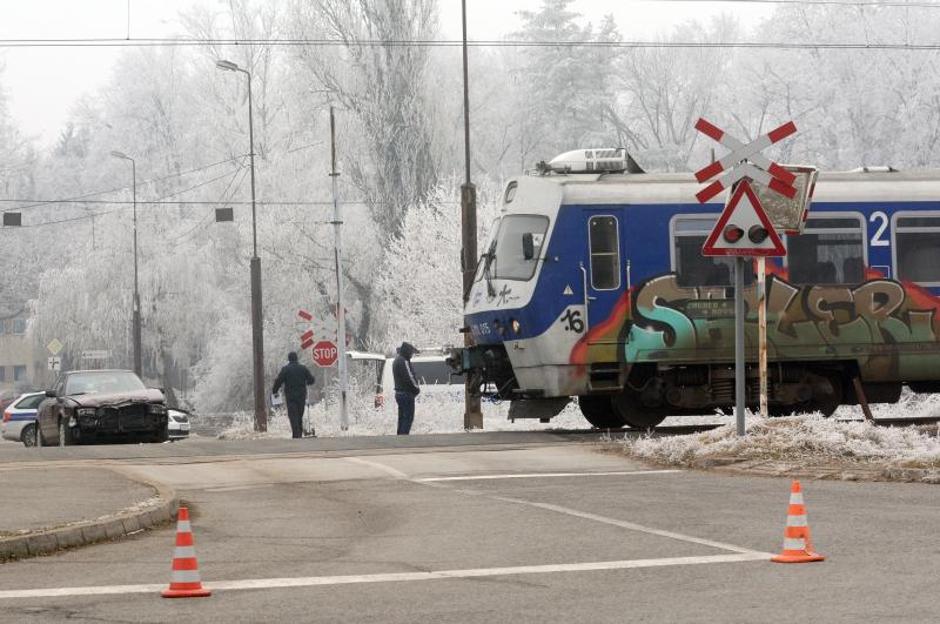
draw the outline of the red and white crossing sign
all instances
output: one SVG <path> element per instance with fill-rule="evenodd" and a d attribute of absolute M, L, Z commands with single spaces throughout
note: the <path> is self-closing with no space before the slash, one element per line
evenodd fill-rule
<path fill-rule="evenodd" d="M 731 198 L 705 243 L 702 250 L 703 256 L 785 256 L 786 251 L 780 239 L 763 209 L 749 181 L 745 179 L 738 184 Z"/>
<path fill-rule="evenodd" d="M 794 197 L 797 192 L 793 185 L 796 179 L 793 174 L 760 153 L 764 149 L 784 139 L 797 131 L 795 124 L 790 121 L 746 144 L 701 117 L 696 123 L 695 128 L 730 150 L 728 154 L 698 171 L 695 175 L 698 182 L 703 182 L 721 173 L 722 175 L 695 196 L 700 203 L 705 203 L 741 179 L 749 178 L 789 198 Z"/>
<path fill-rule="evenodd" d="M 313 345 L 312 354 L 314 363 L 319 367 L 324 368 L 333 366 L 336 362 L 338 357 L 338 349 L 333 341 L 322 340 Z"/>

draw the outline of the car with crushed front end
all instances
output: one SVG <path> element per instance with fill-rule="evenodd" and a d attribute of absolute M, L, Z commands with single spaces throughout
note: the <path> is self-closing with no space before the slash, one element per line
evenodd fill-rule
<path fill-rule="evenodd" d="M 162 391 L 147 387 L 134 372 L 127 370 L 82 370 L 62 373 L 52 390 L 46 390 L 46 399 L 40 404 L 37 416 L 43 445 L 69 446 L 75 444 L 109 440 L 130 441 L 165 442 L 168 438 L 167 409 Z"/>

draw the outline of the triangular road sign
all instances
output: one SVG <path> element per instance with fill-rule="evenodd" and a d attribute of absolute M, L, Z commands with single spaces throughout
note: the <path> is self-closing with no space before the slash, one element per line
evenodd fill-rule
<path fill-rule="evenodd" d="M 771 224 L 749 182 L 746 178 L 739 183 L 705 243 L 702 250 L 703 256 L 785 256 L 786 251 L 779 237 Z"/>

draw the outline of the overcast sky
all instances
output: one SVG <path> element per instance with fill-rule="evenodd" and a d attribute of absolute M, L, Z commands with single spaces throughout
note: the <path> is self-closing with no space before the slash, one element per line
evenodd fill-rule
<path fill-rule="evenodd" d="M 0 48 L 0 60 L 6 68 L 0 76 L 0 85 L 10 98 L 11 113 L 24 131 L 46 142 L 55 138 L 73 102 L 84 93 L 92 92 L 106 82 L 121 48 L 58 48 Z M 124 38 L 128 32 L 128 3 L 130 7 L 130 37 L 161 37 L 181 32 L 177 13 L 198 4 L 210 6 L 220 4 L 218 0 L 59 0 L 0 0 L 0 39 L 49 38 Z M 734 13 L 747 25 L 769 12 L 771 5 L 734 3 L 700 0 L 678 3 L 653 0 L 575 0 L 572 7 L 594 23 L 607 13 L 613 13 L 624 36 L 636 38 L 649 37 L 687 19 L 704 19 L 723 12 Z M 517 30 L 520 23 L 515 11 L 538 9 L 542 0 L 468 0 L 468 29 L 470 39 L 494 39 Z M 444 37 L 460 38 L 460 0 L 440 0 L 440 17 Z"/>

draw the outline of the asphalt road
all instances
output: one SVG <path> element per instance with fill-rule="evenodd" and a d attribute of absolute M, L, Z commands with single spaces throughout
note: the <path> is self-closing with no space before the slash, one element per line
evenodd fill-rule
<path fill-rule="evenodd" d="M 223 444 L 206 441 L 130 449 L 47 449 L 39 462 L 109 465 L 129 476 L 147 476 L 173 485 L 192 509 L 197 552 L 204 583 L 215 591 L 211 598 L 169 601 L 157 594 L 167 583 L 175 533 L 170 528 L 58 555 L 0 565 L 0 622 L 460 622 L 860 622 L 935 622 L 940 500 L 936 487 L 926 485 L 820 482 L 804 483 L 814 543 L 829 558 L 823 563 L 781 566 L 765 559 L 782 544 L 789 485 L 785 480 L 659 470 L 600 452 L 581 437 L 518 437 L 506 442 L 475 434 L 400 440 L 393 438 L 330 445 L 318 441 Z M 59 595 L 26 596 L 28 589 Z"/>

